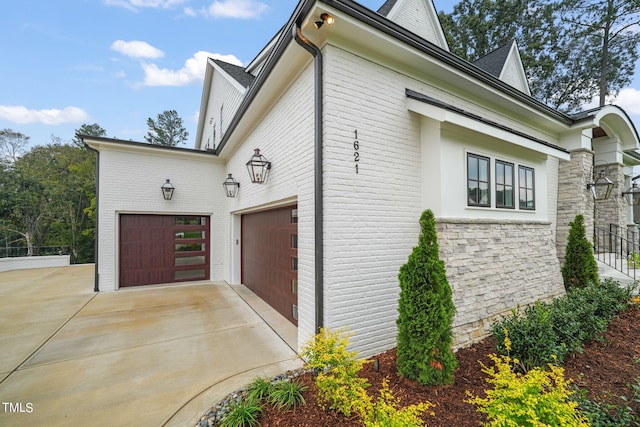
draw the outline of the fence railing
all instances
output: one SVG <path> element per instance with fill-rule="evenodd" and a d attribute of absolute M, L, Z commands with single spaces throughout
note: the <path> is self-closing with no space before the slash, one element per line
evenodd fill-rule
<path fill-rule="evenodd" d="M 67 246 L 34 246 L 32 256 L 61 255 L 70 255 L 70 248 Z M 0 247 L 0 258 L 17 257 L 24 257 L 29 256 L 27 247 Z"/>
<path fill-rule="evenodd" d="M 598 260 L 635 279 L 636 279 L 637 270 L 640 270 L 640 235 L 635 231 L 620 227 L 614 224 L 610 224 L 609 229 L 597 227 L 594 227 L 594 255 Z"/>

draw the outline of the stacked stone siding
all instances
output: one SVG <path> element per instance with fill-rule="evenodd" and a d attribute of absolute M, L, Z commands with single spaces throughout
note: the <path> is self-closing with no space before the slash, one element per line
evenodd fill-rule
<path fill-rule="evenodd" d="M 536 222 L 454 219 L 442 218 L 437 220 L 441 257 L 445 262 L 449 284 L 452 288 L 454 301 L 457 311 L 454 321 L 454 332 L 457 348 L 467 346 L 487 336 L 491 324 L 498 316 L 508 314 L 514 307 L 530 304 L 538 300 L 546 300 L 564 293 L 559 263 L 556 254 L 552 228 L 550 222 Z"/>
<path fill-rule="evenodd" d="M 569 223 L 574 220 L 576 215 L 584 214 L 584 222 L 588 238 L 592 239 L 594 222 L 593 217 L 593 197 L 590 191 L 586 189 L 586 184 L 593 181 L 592 171 L 593 167 L 593 152 L 582 149 L 570 152 L 571 158 L 569 162 L 561 161 L 559 166 L 558 177 L 558 203 L 556 243 L 557 255 L 561 266 L 564 262 L 567 240 L 570 228 Z"/>

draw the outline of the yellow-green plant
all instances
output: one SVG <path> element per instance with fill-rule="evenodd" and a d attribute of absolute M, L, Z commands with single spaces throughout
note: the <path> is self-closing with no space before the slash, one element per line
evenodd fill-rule
<path fill-rule="evenodd" d="M 412 427 L 424 425 L 421 415 L 434 405 L 428 401 L 398 409 L 399 401 L 393 394 L 389 388 L 387 379 L 383 380 L 378 399 L 374 401 L 367 395 L 363 396 L 358 406 L 358 410 L 366 427 Z"/>
<path fill-rule="evenodd" d="M 367 380 L 358 376 L 364 362 L 356 358 L 358 353 L 348 351 L 349 336 L 345 330 L 334 332 L 327 329 L 321 329 L 319 333 L 305 345 L 302 355 L 307 361 L 307 366 L 315 370 L 319 401 L 349 417 L 354 413 L 358 413 L 367 427 L 411 427 L 423 424 L 419 417 L 433 404 L 425 402 L 397 410 L 398 401 L 389 390 L 387 380 L 383 382 L 379 398 L 375 401 L 367 394 L 366 390 L 370 385 Z"/>
<path fill-rule="evenodd" d="M 548 370 L 536 367 L 523 374 L 515 370 L 519 362 L 508 355 L 502 356 L 491 354 L 490 358 L 496 366 L 488 367 L 481 363 L 483 372 L 490 376 L 486 381 L 494 387 L 486 391 L 486 397 L 473 396 L 469 393 L 472 398 L 467 401 L 478 406 L 478 411 L 487 414 L 488 420 L 485 426 L 496 427 L 588 427 L 588 423 L 585 417 L 578 411 L 576 402 L 570 399 L 569 381 L 565 380 L 563 368 L 552 364 L 548 364 Z M 505 336 L 505 347 L 509 350 L 510 344 L 507 332 Z"/>

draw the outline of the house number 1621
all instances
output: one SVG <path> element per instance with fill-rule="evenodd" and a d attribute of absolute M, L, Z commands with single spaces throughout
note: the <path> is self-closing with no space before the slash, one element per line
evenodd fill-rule
<path fill-rule="evenodd" d="M 358 131 L 356 130 L 354 131 L 355 135 L 355 138 L 353 143 L 354 153 L 355 171 L 357 175 L 359 172 L 359 165 L 360 157 L 359 150 Z"/>

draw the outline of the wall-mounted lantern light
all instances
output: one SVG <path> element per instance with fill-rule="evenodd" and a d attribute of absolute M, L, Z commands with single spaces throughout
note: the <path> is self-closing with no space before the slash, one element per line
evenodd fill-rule
<path fill-rule="evenodd" d="M 620 195 L 625 198 L 629 206 L 633 206 L 640 205 L 640 189 L 635 181 L 640 178 L 640 174 L 632 178 L 632 186 Z"/>
<path fill-rule="evenodd" d="M 330 15 L 327 13 L 322 13 L 320 16 L 320 20 L 315 22 L 314 25 L 316 29 L 320 29 L 325 23 L 329 25 L 332 25 L 335 21 L 334 17 Z"/>
<path fill-rule="evenodd" d="M 232 174 L 228 174 L 228 176 L 222 185 L 223 185 L 224 190 L 227 197 L 234 198 L 237 196 L 238 190 L 240 186 L 240 183 L 233 178 Z"/>
<path fill-rule="evenodd" d="M 604 169 L 600 171 L 599 176 L 594 183 L 587 183 L 587 189 L 590 189 L 595 200 L 603 200 L 608 199 L 614 187 L 614 183 L 607 177 Z"/>
<path fill-rule="evenodd" d="M 259 149 L 255 149 L 254 154 L 250 160 L 246 164 L 250 177 L 252 183 L 263 184 L 267 182 L 269 172 L 271 168 L 271 163 L 261 154 Z"/>
<path fill-rule="evenodd" d="M 161 187 L 162 193 L 165 200 L 171 200 L 175 189 L 175 187 L 170 183 L 170 179 L 166 179 L 166 181 Z"/>

